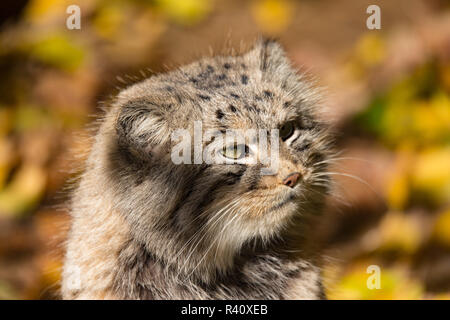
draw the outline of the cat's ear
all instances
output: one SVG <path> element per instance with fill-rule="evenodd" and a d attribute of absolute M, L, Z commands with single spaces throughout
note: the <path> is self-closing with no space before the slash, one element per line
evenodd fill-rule
<path fill-rule="evenodd" d="M 289 91 L 291 90 L 295 90 L 298 83 L 299 77 L 296 71 L 292 66 L 290 61 L 281 45 L 275 40 L 271 39 L 261 38 L 255 44 L 253 48 L 244 56 L 244 60 L 248 61 L 251 66 L 259 71 L 263 80 L 266 80 L 279 85 Z"/>
<path fill-rule="evenodd" d="M 293 67 L 284 50 L 280 44 L 276 40 L 261 38 L 255 44 L 253 48 L 248 53 L 244 55 L 244 58 L 252 67 L 260 72 L 262 80 L 279 86 L 291 94 L 292 99 L 291 104 L 305 108 L 309 108 L 312 113 L 320 99 L 320 92 L 314 86 L 314 80 L 305 73 L 300 73 Z"/>
<path fill-rule="evenodd" d="M 276 40 L 272 39 L 264 38 L 259 38 L 256 42 L 252 49 L 246 54 L 246 58 L 255 63 L 258 68 L 264 73 L 271 74 L 275 72 L 280 69 L 286 69 L 290 68 L 290 63 L 287 57 L 285 52 L 280 44 Z"/>
<path fill-rule="evenodd" d="M 129 100 L 120 105 L 115 123 L 115 128 L 119 145 L 128 149 L 134 154 L 140 157 L 146 158 L 152 154 L 156 150 L 160 150 L 162 146 L 166 145 L 170 138 L 170 131 L 168 121 L 168 112 L 171 106 L 157 98 L 151 97 L 141 97 Z"/>

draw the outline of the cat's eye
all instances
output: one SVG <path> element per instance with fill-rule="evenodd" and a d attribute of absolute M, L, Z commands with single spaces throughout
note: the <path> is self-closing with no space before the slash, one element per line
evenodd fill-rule
<path fill-rule="evenodd" d="M 221 151 L 221 153 L 224 157 L 235 160 L 245 157 L 248 152 L 248 148 L 247 146 L 242 144 L 238 145 L 236 144 L 232 144 L 234 145 L 225 146 Z"/>
<path fill-rule="evenodd" d="M 279 134 L 281 139 L 284 141 L 291 137 L 293 135 L 294 131 L 294 123 L 292 122 L 286 122 L 280 129 Z"/>

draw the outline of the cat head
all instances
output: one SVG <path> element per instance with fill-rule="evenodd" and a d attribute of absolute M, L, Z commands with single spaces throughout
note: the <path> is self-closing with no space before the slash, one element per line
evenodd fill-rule
<path fill-rule="evenodd" d="M 137 238 L 152 249 L 160 252 L 159 256 L 172 255 L 206 258 L 212 253 L 216 260 L 224 260 L 222 264 L 245 243 L 255 239 L 268 241 L 278 236 L 293 223 L 314 212 L 322 200 L 328 186 L 326 166 L 330 151 L 330 142 L 326 126 L 320 119 L 321 106 L 319 93 L 305 76 L 295 73 L 278 42 L 260 40 L 251 50 L 241 55 L 207 58 L 162 75 L 154 76 L 121 92 L 111 113 L 113 138 L 109 140 L 107 173 L 114 184 L 118 210 L 124 214 Z M 243 140 L 228 141 L 229 133 L 246 132 Z M 214 161 L 206 161 L 208 154 L 214 156 Z M 266 161 L 273 154 L 275 162 Z M 266 143 L 261 142 L 266 132 Z"/>

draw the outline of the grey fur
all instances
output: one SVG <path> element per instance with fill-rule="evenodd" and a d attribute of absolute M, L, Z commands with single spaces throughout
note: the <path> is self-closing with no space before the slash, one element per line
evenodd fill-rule
<path fill-rule="evenodd" d="M 308 233 L 314 228 L 313 218 L 319 214 L 327 189 L 326 160 L 330 153 L 330 140 L 324 124 L 319 120 L 320 105 L 319 94 L 305 77 L 296 73 L 279 45 L 272 41 L 259 41 L 252 50 L 242 55 L 206 58 L 168 73 L 155 76 L 122 91 L 108 111 L 95 139 L 84 173 L 73 197 L 71 210 L 73 218 L 63 275 L 63 297 L 68 299 L 255 299 L 324 298 L 320 274 L 320 257 L 308 241 Z M 280 149 L 283 165 L 274 177 L 261 177 L 259 165 L 174 165 L 170 158 L 171 132 L 181 127 L 193 131 L 193 120 L 202 121 L 203 129 L 252 128 L 278 128 L 287 121 L 295 121 L 299 134 L 293 141 L 283 144 Z M 293 189 L 279 184 L 279 179 L 300 168 L 305 172 L 302 182 Z"/>

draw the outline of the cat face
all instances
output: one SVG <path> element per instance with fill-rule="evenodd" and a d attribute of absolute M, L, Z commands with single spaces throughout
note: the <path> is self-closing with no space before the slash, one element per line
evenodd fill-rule
<path fill-rule="evenodd" d="M 318 94 L 304 77 L 297 75 L 291 67 L 279 45 L 273 42 L 260 42 L 251 51 L 241 56 L 205 59 L 170 73 L 151 78 L 122 92 L 117 99 L 114 118 L 116 140 L 112 141 L 110 160 L 111 178 L 120 180 L 117 196 L 122 197 L 121 206 L 138 235 L 148 241 L 158 241 L 149 234 L 159 233 L 160 238 L 171 234 L 175 242 L 183 243 L 192 250 L 197 248 L 233 251 L 249 239 L 257 237 L 268 239 L 277 235 L 294 219 L 312 213 L 315 204 L 320 203 L 327 186 L 326 164 L 330 148 L 326 127 L 317 116 L 320 106 Z M 175 163 L 171 155 L 180 142 L 172 137 L 177 130 L 188 134 L 188 158 L 191 162 Z M 247 136 L 238 143 L 218 139 L 220 135 L 228 136 L 229 132 L 250 130 L 257 133 L 257 138 Z M 194 159 L 198 147 L 224 160 L 207 164 L 201 152 L 199 162 Z M 275 150 L 277 164 L 262 162 Z M 268 133 L 265 148 L 261 146 L 259 133 Z M 206 137 L 208 132 L 216 133 L 215 138 Z"/>

